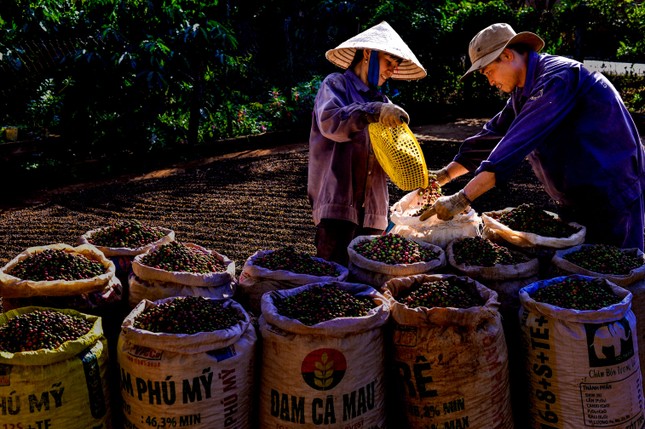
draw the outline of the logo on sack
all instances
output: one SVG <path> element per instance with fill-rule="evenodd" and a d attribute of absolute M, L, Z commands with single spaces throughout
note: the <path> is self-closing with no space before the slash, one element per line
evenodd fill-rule
<path fill-rule="evenodd" d="M 301 367 L 301 373 L 304 380 L 309 386 L 316 390 L 323 391 L 329 390 L 338 385 L 345 375 L 347 368 L 347 363 L 343 354 L 339 351 L 334 349 L 322 348 L 310 352 L 303 360 Z"/>
<path fill-rule="evenodd" d="M 11 373 L 12 367 L 13 366 L 9 365 L 0 364 L 0 386 L 10 386 L 11 384 Z"/>
<path fill-rule="evenodd" d="M 634 343 L 631 329 L 627 320 L 624 318 L 620 320 L 601 324 L 585 324 L 587 339 L 589 358 L 590 366 L 604 366 L 623 362 L 630 358 L 634 355 Z"/>

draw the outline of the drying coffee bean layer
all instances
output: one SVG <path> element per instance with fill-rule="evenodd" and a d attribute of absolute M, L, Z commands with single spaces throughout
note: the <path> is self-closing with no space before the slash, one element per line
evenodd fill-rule
<path fill-rule="evenodd" d="M 194 296 L 186 296 L 167 301 L 158 305 L 149 307 L 136 317 L 133 322 L 134 327 L 140 329 L 158 333 L 187 334 L 194 334 L 200 332 L 211 332 L 229 328 L 244 319 L 242 315 L 232 306 L 225 307 L 223 301 Z"/>
<path fill-rule="evenodd" d="M 285 270 L 293 273 L 313 275 L 314 276 L 330 276 L 334 277 L 340 274 L 336 266 L 321 259 L 314 259 L 309 253 L 297 251 L 294 246 L 286 246 L 279 249 L 268 252 L 254 260 L 255 265 L 274 271 L 279 270 Z"/>
<path fill-rule="evenodd" d="M 491 216 L 503 224 L 514 230 L 532 233 L 542 236 L 548 237 L 561 238 L 568 237 L 578 232 L 579 228 L 570 225 L 550 215 L 543 210 L 530 203 L 523 203 L 511 210 L 502 214 L 494 214 Z"/>
<path fill-rule="evenodd" d="M 530 296 L 536 301 L 567 309 L 582 310 L 596 310 L 613 305 L 621 301 L 619 297 L 615 295 L 609 286 L 602 279 L 596 279 L 588 280 L 583 278 L 569 277 L 565 277 L 560 281 L 552 283 L 545 287 L 539 289 Z"/>
<path fill-rule="evenodd" d="M 168 271 L 204 274 L 215 272 L 226 272 L 226 266 L 214 254 L 206 253 L 196 248 L 187 246 L 177 241 L 171 241 L 160 246 L 156 249 L 144 255 L 141 259 L 141 264 L 151 267 Z"/>
<path fill-rule="evenodd" d="M 323 285 L 309 288 L 295 295 L 276 299 L 274 303 L 279 314 L 286 317 L 297 320 L 308 326 L 341 317 L 358 317 L 365 316 L 375 305 L 374 301 L 368 297 L 355 296 L 348 292 L 334 285 Z"/>
<path fill-rule="evenodd" d="M 99 246 L 114 248 L 127 248 L 134 249 L 148 245 L 164 237 L 167 234 L 159 228 L 145 225 L 137 220 L 126 220 L 118 223 L 112 226 L 105 227 L 98 229 L 89 236 L 87 240 L 92 244 Z"/>
<path fill-rule="evenodd" d="M 408 264 L 422 262 L 427 262 L 438 258 L 440 252 L 424 246 L 416 242 L 398 234 L 387 234 L 356 243 L 354 247 L 355 252 L 368 259 L 392 265 L 401 264 Z"/>
<path fill-rule="evenodd" d="M 32 312 L 23 314 L 13 318 L 0 328 L 0 350 L 13 353 L 46 349 L 56 349 L 65 342 L 75 340 L 88 333 L 92 326 L 92 322 L 86 319 L 53 310 L 36 310 Z"/>
<path fill-rule="evenodd" d="M 563 258 L 583 268 L 597 273 L 608 274 L 625 275 L 644 264 L 643 257 L 632 253 L 628 253 L 614 246 L 602 244 L 595 244 L 582 247 L 578 250 L 565 254 Z"/>
<path fill-rule="evenodd" d="M 68 252 L 60 249 L 45 249 L 45 250 L 34 253 L 19 262 L 6 272 L 6 273 L 23 280 L 40 281 L 52 281 L 56 280 L 69 281 L 87 279 L 102 275 L 106 272 L 106 268 L 98 261 L 92 260 L 81 254 Z"/>
<path fill-rule="evenodd" d="M 424 307 L 430 308 L 437 307 L 467 308 L 484 305 L 484 301 L 474 288 L 472 284 L 461 278 L 457 277 L 448 277 L 450 278 L 440 280 L 423 282 L 412 285 L 407 291 L 396 297 L 397 301 L 411 308 Z"/>
<path fill-rule="evenodd" d="M 454 241 L 452 248 L 454 257 L 457 263 L 472 266 L 479 266 L 510 265 L 525 262 L 529 260 L 528 256 L 517 252 L 513 252 L 506 247 L 493 242 L 487 238 L 479 237 L 468 237 Z"/>
<path fill-rule="evenodd" d="M 422 205 L 417 211 L 412 214 L 412 216 L 420 216 L 425 210 L 434 205 L 438 198 L 442 196 L 443 194 L 435 175 L 431 174 L 429 176 L 429 186 L 423 189 L 419 189 L 417 192 L 420 197 L 420 201 Z"/>

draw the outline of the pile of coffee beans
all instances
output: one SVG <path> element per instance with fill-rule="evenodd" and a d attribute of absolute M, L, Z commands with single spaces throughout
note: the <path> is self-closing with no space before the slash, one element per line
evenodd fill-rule
<path fill-rule="evenodd" d="M 47 309 L 42 309 L 20 315 L 11 319 L 4 325 L 0 327 L 0 350 L 13 353 L 46 349 L 54 350 L 67 341 L 75 340 L 88 333 L 92 327 L 93 323 L 87 319 L 53 310 Z"/>
<path fill-rule="evenodd" d="M 443 195 L 441 188 L 438 183 L 436 179 L 436 175 L 429 174 L 429 186 L 426 188 L 420 189 L 417 191 L 420 198 L 421 206 L 418 210 L 413 213 L 412 212 L 412 216 L 419 216 L 427 209 L 434 205 L 437 199 Z"/>
<path fill-rule="evenodd" d="M 577 277 L 564 277 L 564 278 L 548 285 L 535 291 L 531 296 L 536 301 L 567 309 L 582 310 L 596 310 L 613 305 L 621 301 L 620 297 L 616 296 L 607 283 L 601 279 L 589 279 Z"/>
<path fill-rule="evenodd" d="M 386 234 L 357 243 L 354 247 L 355 252 L 368 259 L 392 265 L 401 264 L 409 264 L 421 262 L 426 262 L 439 258 L 440 252 L 424 246 L 416 242 L 398 234 Z"/>
<path fill-rule="evenodd" d="M 275 300 L 274 304 L 279 314 L 292 319 L 298 320 L 302 323 L 309 326 L 336 318 L 345 317 L 360 317 L 365 315 L 376 306 L 374 301 L 368 297 L 355 296 L 343 289 L 335 285 L 321 285 L 309 288 L 297 294 Z"/>
<path fill-rule="evenodd" d="M 43 249 L 45 250 L 33 253 L 10 268 L 6 273 L 23 280 L 40 281 L 69 281 L 87 279 L 102 275 L 106 273 L 106 267 L 98 261 L 90 259 L 84 255 L 79 253 L 65 251 L 61 249 Z"/>
<path fill-rule="evenodd" d="M 606 274 L 625 275 L 644 264 L 643 258 L 633 253 L 629 253 L 615 246 L 603 244 L 591 244 L 578 248 L 580 249 L 565 254 L 563 258 L 573 263 L 582 268 L 598 273 Z"/>
<path fill-rule="evenodd" d="M 568 224 L 557 218 L 550 215 L 543 210 L 530 203 L 523 203 L 508 212 L 491 214 L 491 217 L 495 218 L 501 223 L 516 231 L 528 232 L 547 237 L 561 238 L 568 237 L 578 232 L 579 228 Z"/>
<path fill-rule="evenodd" d="M 194 296 L 182 296 L 147 308 L 134 318 L 133 325 L 136 328 L 158 333 L 187 334 L 193 334 L 201 332 L 211 332 L 229 328 L 244 319 L 243 315 L 232 306 L 224 306 L 223 300 L 215 300 Z"/>
<path fill-rule="evenodd" d="M 437 307 L 470 308 L 470 307 L 481 306 L 485 303 L 483 299 L 479 294 L 474 286 L 465 279 L 458 277 L 447 277 L 449 278 L 430 281 L 425 281 L 414 284 L 407 290 L 398 297 L 396 297 L 397 301 L 411 308 L 424 307 L 430 308 Z"/>
<path fill-rule="evenodd" d="M 268 252 L 261 256 L 257 257 L 254 261 L 255 265 L 274 271 L 279 270 L 283 270 L 299 274 L 304 274 L 316 276 L 329 276 L 336 277 L 340 274 L 337 266 L 321 259 L 315 259 L 310 255 L 304 252 L 297 251 L 294 246 L 286 246 L 279 249 Z"/>
<path fill-rule="evenodd" d="M 525 262 L 529 260 L 528 256 L 518 252 L 512 251 L 506 247 L 493 242 L 489 239 L 477 236 L 479 237 L 470 237 L 459 239 L 453 242 L 452 246 L 454 258 L 457 263 L 472 266 L 477 266 L 490 267 L 496 265 L 511 265 Z"/>
<path fill-rule="evenodd" d="M 87 237 L 87 241 L 93 245 L 112 248 L 127 248 L 134 249 L 149 245 L 164 237 L 167 234 L 162 229 L 145 225 L 136 220 L 124 220 L 113 225 L 98 229 Z"/>
<path fill-rule="evenodd" d="M 160 246 L 154 250 L 144 254 L 141 258 L 141 263 L 147 266 L 168 271 L 204 274 L 222 272 L 226 272 L 226 267 L 224 263 L 218 259 L 215 254 L 205 252 L 195 247 L 190 247 L 178 241 L 171 241 Z"/>

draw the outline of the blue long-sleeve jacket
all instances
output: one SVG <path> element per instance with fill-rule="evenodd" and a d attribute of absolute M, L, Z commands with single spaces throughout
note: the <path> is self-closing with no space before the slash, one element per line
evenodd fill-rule
<path fill-rule="evenodd" d="M 503 110 L 487 123 L 480 133 L 465 140 L 454 160 L 476 174 L 482 171 L 494 171 L 497 183 L 505 182 L 523 159 L 528 158 L 536 175 L 549 195 L 562 206 L 591 210 L 595 207 L 613 208 L 616 212 L 623 210 L 642 197 L 645 187 L 645 155 L 636 126 L 615 88 L 602 74 L 589 71 L 578 62 L 563 57 L 532 52 L 529 56 L 525 86 L 514 91 Z"/>

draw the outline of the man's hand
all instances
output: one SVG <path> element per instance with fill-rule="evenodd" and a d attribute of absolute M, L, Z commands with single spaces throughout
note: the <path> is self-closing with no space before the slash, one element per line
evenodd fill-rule
<path fill-rule="evenodd" d="M 445 221 L 450 220 L 456 215 L 461 213 L 470 207 L 471 202 L 466 195 L 463 189 L 457 193 L 449 196 L 439 197 L 432 208 L 434 209 L 438 218 Z"/>
<path fill-rule="evenodd" d="M 392 103 L 383 103 L 380 112 L 379 121 L 386 126 L 391 127 L 395 127 L 402 124 L 404 122 L 409 123 L 410 119 L 408 114 L 405 110 L 398 106 Z"/>
<path fill-rule="evenodd" d="M 439 170 L 430 170 L 428 173 L 435 176 L 438 184 L 441 187 L 450 182 L 451 178 L 446 167 L 443 168 Z"/>

